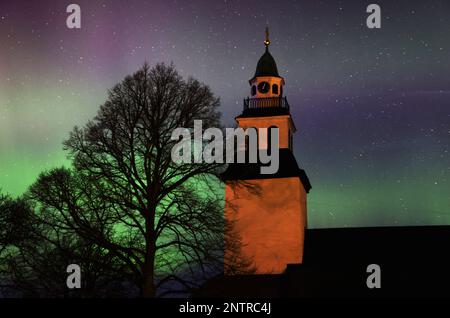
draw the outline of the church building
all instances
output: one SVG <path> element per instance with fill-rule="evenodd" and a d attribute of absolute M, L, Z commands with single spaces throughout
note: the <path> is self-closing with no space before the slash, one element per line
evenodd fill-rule
<path fill-rule="evenodd" d="M 244 128 L 252 127 L 261 128 L 277 127 L 279 131 L 279 170 L 274 174 L 260 174 L 261 163 L 230 164 L 222 176 L 225 182 L 225 218 L 232 226 L 240 240 L 239 249 L 225 239 L 225 256 L 238 252 L 235 258 L 251 261 L 255 271 L 232 272 L 224 265 L 224 273 L 210 279 L 193 293 L 193 297 L 297 297 L 311 299 L 338 297 L 349 298 L 449 297 L 450 275 L 450 258 L 446 257 L 450 240 L 450 226 L 428 226 L 337 228 L 315 229 L 307 228 L 307 194 L 311 187 L 305 172 L 299 168 L 293 153 L 293 138 L 299 123 L 294 123 L 287 100 L 283 93 L 284 79 L 278 72 L 275 60 L 269 51 L 270 40 L 266 29 L 265 51 L 258 62 L 254 76 L 250 80 L 250 97 L 244 100 L 243 112 L 235 118 L 238 126 Z M 372 274 L 369 269 L 373 264 L 379 268 L 377 288 L 370 284 Z M 257 145 L 261 148 L 267 147 L 268 140 L 261 136 Z"/>
<path fill-rule="evenodd" d="M 311 187 L 305 172 L 299 168 L 294 155 L 294 149 L 293 139 L 297 129 L 290 112 L 290 106 L 283 93 L 284 79 L 279 73 L 275 60 L 269 51 L 270 43 L 268 29 L 266 29 L 265 52 L 258 61 L 254 75 L 249 81 L 250 87 L 250 97 L 244 100 L 243 112 L 235 118 L 238 126 L 244 129 L 251 128 L 278 128 L 279 142 L 279 170 L 274 174 L 261 174 L 260 169 L 261 163 L 240 163 L 230 164 L 223 176 L 226 185 L 225 190 L 226 203 L 225 208 L 225 217 L 233 226 L 241 241 L 240 256 L 252 262 L 257 274 L 278 274 L 284 272 L 288 264 L 302 264 L 303 255 L 304 235 L 307 224 L 307 194 Z M 258 136 L 258 147 L 262 149 L 269 148 L 270 130 L 264 141 L 262 136 Z M 230 248 L 225 247 L 225 254 L 230 253 Z"/>

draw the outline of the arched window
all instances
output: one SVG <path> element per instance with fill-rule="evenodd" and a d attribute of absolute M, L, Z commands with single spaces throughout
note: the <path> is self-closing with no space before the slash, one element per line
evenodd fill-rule
<path fill-rule="evenodd" d="M 254 84 L 251 89 L 251 94 L 252 96 L 256 95 L 256 87 Z"/>
<path fill-rule="evenodd" d="M 268 128 L 267 137 L 267 154 L 270 155 L 271 155 L 272 138 L 272 129 L 275 128 L 279 128 L 276 126 L 271 126 Z"/>
<path fill-rule="evenodd" d="M 278 85 L 277 84 L 273 84 L 272 87 L 272 93 L 274 94 L 278 94 Z"/>
<path fill-rule="evenodd" d="M 245 136 L 245 157 L 246 163 L 249 163 L 249 157 L 250 147 L 249 140 L 249 136 L 247 133 Z"/>
<path fill-rule="evenodd" d="M 258 150 L 258 130 L 254 127 L 250 127 L 246 129 L 245 141 L 246 161 L 248 163 L 255 163 L 257 162 Z"/>

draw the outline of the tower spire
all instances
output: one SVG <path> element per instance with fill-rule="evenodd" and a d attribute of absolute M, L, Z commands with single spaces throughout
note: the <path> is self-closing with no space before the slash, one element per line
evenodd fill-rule
<path fill-rule="evenodd" d="M 268 25 L 266 25 L 265 32 L 265 39 L 264 43 L 266 48 L 267 51 L 270 44 L 269 35 L 269 29 Z"/>

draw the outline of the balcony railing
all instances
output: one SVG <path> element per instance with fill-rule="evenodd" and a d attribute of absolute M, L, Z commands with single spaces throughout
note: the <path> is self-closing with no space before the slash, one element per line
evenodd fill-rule
<path fill-rule="evenodd" d="M 289 110 L 289 105 L 287 101 L 286 97 L 275 97 L 271 98 L 256 98 L 252 99 L 248 98 L 244 99 L 244 111 L 251 109 L 271 108 L 274 107 L 279 108 L 283 108 L 287 110 Z"/>

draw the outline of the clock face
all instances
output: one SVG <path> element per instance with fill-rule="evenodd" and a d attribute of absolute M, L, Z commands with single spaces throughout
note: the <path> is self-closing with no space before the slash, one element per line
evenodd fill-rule
<path fill-rule="evenodd" d="M 258 87 L 258 91 L 261 93 L 267 93 L 269 90 L 270 86 L 268 82 L 262 82 L 260 83 L 259 83 Z"/>

